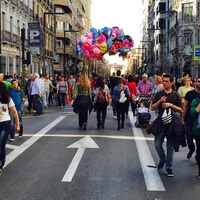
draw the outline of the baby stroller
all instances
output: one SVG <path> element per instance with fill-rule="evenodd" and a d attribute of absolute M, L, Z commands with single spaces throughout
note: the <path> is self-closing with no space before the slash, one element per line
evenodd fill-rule
<path fill-rule="evenodd" d="M 151 118 L 151 114 L 149 112 L 149 105 L 148 103 L 149 97 L 139 97 L 136 107 L 136 119 L 135 126 L 138 127 L 147 127 L 149 124 Z M 141 102 L 142 103 L 144 107 L 142 109 L 140 106 Z"/>

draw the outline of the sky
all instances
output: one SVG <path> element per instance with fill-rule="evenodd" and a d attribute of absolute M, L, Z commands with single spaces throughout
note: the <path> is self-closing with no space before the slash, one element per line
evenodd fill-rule
<path fill-rule="evenodd" d="M 121 1 L 113 0 L 92 0 L 91 15 L 92 27 L 99 29 L 106 27 L 112 28 L 112 27 L 116 26 L 123 29 L 125 34 L 131 36 L 134 41 L 136 47 L 139 42 L 139 28 L 141 16 L 140 18 L 141 11 L 140 10 L 141 0 L 138 1 L 134 0 L 125 0 Z M 111 63 L 125 64 L 128 61 L 123 61 L 121 57 L 117 56 L 119 55 L 113 56 L 105 55 L 104 57 L 109 60 L 110 64 Z"/>

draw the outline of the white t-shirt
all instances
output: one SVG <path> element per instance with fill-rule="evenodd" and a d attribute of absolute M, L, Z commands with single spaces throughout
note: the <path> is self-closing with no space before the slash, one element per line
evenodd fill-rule
<path fill-rule="evenodd" d="M 9 100 L 11 101 L 7 104 L 2 104 L 0 101 L 0 122 L 8 121 L 12 118 L 10 118 L 9 109 L 10 108 L 14 106 L 15 106 L 15 105 L 12 99 Z"/>

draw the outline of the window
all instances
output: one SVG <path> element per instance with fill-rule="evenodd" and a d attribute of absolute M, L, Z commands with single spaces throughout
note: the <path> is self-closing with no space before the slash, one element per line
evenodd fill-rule
<path fill-rule="evenodd" d="M 182 17 L 184 22 L 191 22 L 192 21 L 193 13 L 192 15 L 193 11 L 193 8 L 192 3 L 184 3 L 186 4 L 182 4 Z"/>
<path fill-rule="evenodd" d="M 192 43 L 193 31 L 189 29 L 188 30 L 184 30 L 183 33 L 183 38 L 184 36 L 183 40 L 185 45 L 191 45 Z"/>

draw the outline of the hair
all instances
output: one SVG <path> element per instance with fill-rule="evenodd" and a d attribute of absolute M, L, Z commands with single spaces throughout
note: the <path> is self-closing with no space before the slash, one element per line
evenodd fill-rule
<path fill-rule="evenodd" d="M 0 82 L 0 102 L 4 104 L 8 104 L 10 100 L 9 91 L 6 85 L 4 84 L 6 83 Z"/>
<path fill-rule="evenodd" d="M 105 84 L 104 81 L 104 77 L 100 77 L 102 76 L 98 77 L 97 82 L 96 80 L 95 88 L 100 87 L 102 89 L 104 89 Z"/>
<path fill-rule="evenodd" d="M 134 78 L 133 75 L 128 75 L 128 82 L 134 82 Z"/>
<path fill-rule="evenodd" d="M 163 74 L 163 78 L 169 78 L 171 83 L 172 81 L 173 83 L 173 76 L 170 74 Z"/>
<path fill-rule="evenodd" d="M 80 78 L 80 84 L 83 90 L 87 90 L 90 86 L 90 82 L 88 77 L 85 73 L 81 73 Z"/>
<path fill-rule="evenodd" d="M 163 77 L 159 76 L 156 75 L 155 79 L 157 79 L 157 80 L 160 85 L 162 82 L 162 78 Z"/>
<path fill-rule="evenodd" d="M 122 78 L 119 78 L 118 83 L 119 84 L 124 83 Z"/>
<path fill-rule="evenodd" d="M 116 74 L 117 76 L 121 76 L 121 71 L 119 70 L 117 70 Z"/>
<path fill-rule="evenodd" d="M 182 77 L 180 80 L 180 82 L 181 86 L 185 86 L 187 78 L 186 77 Z"/>
<path fill-rule="evenodd" d="M 17 80 L 13 79 L 11 82 L 12 85 L 13 82 L 17 82 Z"/>

